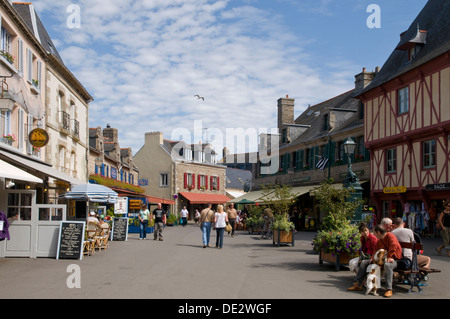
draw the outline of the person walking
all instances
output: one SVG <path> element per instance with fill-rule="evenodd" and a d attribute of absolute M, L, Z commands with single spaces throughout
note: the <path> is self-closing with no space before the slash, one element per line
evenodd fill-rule
<path fill-rule="evenodd" d="M 227 213 L 223 211 L 223 205 L 218 205 L 217 207 L 217 211 L 215 214 L 215 219 L 214 219 L 216 231 L 216 248 L 222 249 L 223 245 L 223 237 L 225 228 L 228 221 Z"/>
<path fill-rule="evenodd" d="M 450 202 L 448 202 L 448 201 L 444 203 L 444 209 L 441 213 L 438 218 L 438 225 L 440 226 L 441 230 L 441 235 L 443 240 L 443 244 L 436 248 L 436 251 L 440 256 L 444 247 L 448 255 L 450 258 Z"/>
<path fill-rule="evenodd" d="M 215 216 L 214 212 L 211 208 L 211 204 L 209 203 L 207 207 L 200 213 L 199 221 L 202 233 L 203 247 L 203 248 L 210 247 L 210 236 L 212 225 L 214 221 Z"/>
<path fill-rule="evenodd" d="M 227 217 L 230 224 L 232 228 L 231 232 L 231 236 L 234 237 L 236 225 L 237 212 L 235 208 L 233 203 L 229 203 L 231 204 L 228 204 L 227 213 Z M 228 235 L 230 235 L 230 232 L 228 232 Z"/>
<path fill-rule="evenodd" d="M 154 240 L 158 240 L 158 236 L 160 241 L 164 240 L 163 239 L 163 235 L 162 234 L 164 225 L 166 224 L 166 219 L 167 221 L 166 215 L 167 215 L 164 209 L 162 209 L 161 203 L 157 203 L 157 207 L 152 213 L 152 219 L 154 219 Z"/>
<path fill-rule="evenodd" d="M 149 218 L 150 213 L 145 204 L 142 204 L 141 207 L 139 214 L 140 226 L 140 240 L 146 239 L 147 230 Z"/>
<path fill-rule="evenodd" d="M 186 224 L 187 226 L 187 218 L 189 214 L 189 213 L 186 208 L 186 206 L 184 206 L 180 213 L 181 218 L 182 222 L 182 223 L 183 228 Z"/>

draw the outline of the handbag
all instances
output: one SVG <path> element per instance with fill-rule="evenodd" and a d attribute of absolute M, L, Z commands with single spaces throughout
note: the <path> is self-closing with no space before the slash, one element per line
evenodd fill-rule
<path fill-rule="evenodd" d="M 231 232 L 232 228 L 232 227 L 228 222 L 225 228 L 226 233 L 227 232 Z"/>

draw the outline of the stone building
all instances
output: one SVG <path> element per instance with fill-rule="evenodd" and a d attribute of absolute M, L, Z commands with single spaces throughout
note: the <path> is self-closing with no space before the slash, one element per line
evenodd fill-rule
<path fill-rule="evenodd" d="M 162 132 L 146 132 L 145 137 L 145 142 L 141 149 L 135 154 L 134 159 L 140 169 L 140 178 L 148 180 L 148 185 L 143 186 L 149 196 L 151 203 L 155 204 L 160 202 L 173 212 L 178 213 L 185 205 L 192 216 L 196 209 L 201 209 L 203 205 L 209 202 L 213 204 L 225 204 L 229 199 L 226 195 L 225 179 L 226 173 L 226 167 L 216 163 L 215 152 L 211 149 L 209 144 L 189 144 L 182 141 L 172 141 L 164 139 Z"/>

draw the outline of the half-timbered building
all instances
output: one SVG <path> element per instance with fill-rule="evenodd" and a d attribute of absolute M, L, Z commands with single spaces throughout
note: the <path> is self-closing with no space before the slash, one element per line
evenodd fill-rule
<path fill-rule="evenodd" d="M 400 35 L 400 41 L 374 79 L 357 97 L 364 103 L 364 142 L 370 153 L 371 170 L 370 183 L 371 197 L 377 207 L 378 217 L 404 217 L 409 223 L 408 227 L 421 231 L 430 226 L 444 200 L 450 199 L 450 51 L 450 18 L 450 1 L 430 0 L 405 32 Z"/>

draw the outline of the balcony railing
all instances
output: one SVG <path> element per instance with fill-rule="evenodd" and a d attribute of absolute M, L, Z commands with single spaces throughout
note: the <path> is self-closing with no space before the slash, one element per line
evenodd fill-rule
<path fill-rule="evenodd" d="M 75 120 L 74 119 L 73 133 L 74 137 L 79 138 L 79 121 Z"/>

